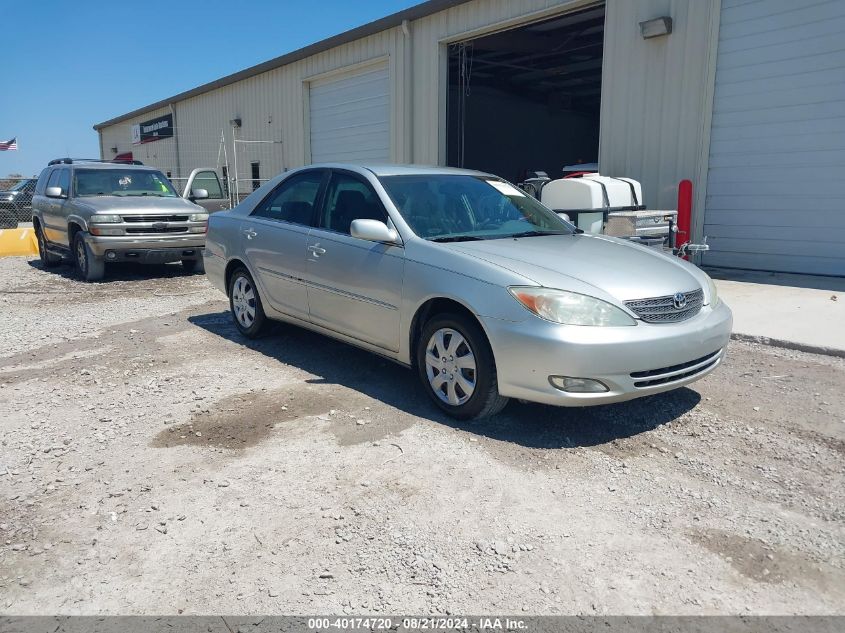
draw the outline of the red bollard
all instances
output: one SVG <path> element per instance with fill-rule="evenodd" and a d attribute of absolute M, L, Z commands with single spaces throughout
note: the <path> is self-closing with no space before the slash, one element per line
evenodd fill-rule
<path fill-rule="evenodd" d="M 691 241 L 691 219 L 693 196 L 693 185 L 690 180 L 684 179 L 678 184 L 677 222 L 676 245 L 679 249 L 684 244 Z M 689 259 L 685 255 L 683 259 Z"/>

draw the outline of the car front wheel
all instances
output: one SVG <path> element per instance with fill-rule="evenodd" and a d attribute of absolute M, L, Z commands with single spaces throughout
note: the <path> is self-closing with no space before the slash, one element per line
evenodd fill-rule
<path fill-rule="evenodd" d="M 78 232 L 74 235 L 73 242 L 73 255 L 76 269 L 79 275 L 86 281 L 96 281 L 101 280 L 104 276 L 105 268 L 105 264 L 104 260 L 96 257 L 91 250 L 85 241 L 82 233 Z"/>
<path fill-rule="evenodd" d="M 417 346 L 417 365 L 420 378 L 428 394 L 439 407 L 451 416 L 460 419 L 467 419 L 489 417 L 501 411 L 508 402 L 508 398 L 501 396 L 498 391 L 496 368 L 491 348 L 482 329 L 473 319 L 461 314 L 436 315 L 424 327 Z"/>
<path fill-rule="evenodd" d="M 229 284 L 229 291 L 230 307 L 234 322 L 240 333 L 249 338 L 255 338 L 260 335 L 265 323 L 266 319 L 258 292 L 252 277 L 245 268 L 239 268 L 232 274 Z"/>

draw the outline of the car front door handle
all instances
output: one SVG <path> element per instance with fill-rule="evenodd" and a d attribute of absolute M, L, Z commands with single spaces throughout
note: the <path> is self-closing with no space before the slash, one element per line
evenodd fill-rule
<path fill-rule="evenodd" d="M 313 255 L 318 256 L 322 255 L 326 253 L 326 250 L 318 245 L 310 245 L 309 247 L 308 245 L 308 250 L 312 252 Z"/>
<path fill-rule="evenodd" d="M 243 232 L 246 237 L 251 240 L 257 236 L 257 232 L 250 228 L 251 229 L 245 229 Z"/>

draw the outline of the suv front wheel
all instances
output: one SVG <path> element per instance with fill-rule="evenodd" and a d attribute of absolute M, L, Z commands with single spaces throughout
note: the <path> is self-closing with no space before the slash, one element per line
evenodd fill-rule
<path fill-rule="evenodd" d="M 77 232 L 74 236 L 72 250 L 75 267 L 79 275 L 86 281 L 96 281 L 101 280 L 104 276 L 105 268 L 105 264 L 104 260 L 96 257 L 91 250 L 84 238 L 82 232 Z"/>

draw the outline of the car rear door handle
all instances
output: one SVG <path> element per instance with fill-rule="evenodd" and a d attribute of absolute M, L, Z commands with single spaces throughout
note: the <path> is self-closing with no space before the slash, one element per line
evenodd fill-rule
<path fill-rule="evenodd" d="M 310 245 L 309 247 L 308 245 L 308 250 L 312 252 L 313 255 L 317 256 L 322 255 L 326 253 L 326 250 L 318 245 Z"/>
<path fill-rule="evenodd" d="M 243 230 L 244 235 L 250 240 L 256 237 L 257 236 L 257 232 L 250 228 L 251 229 L 247 229 Z"/>

